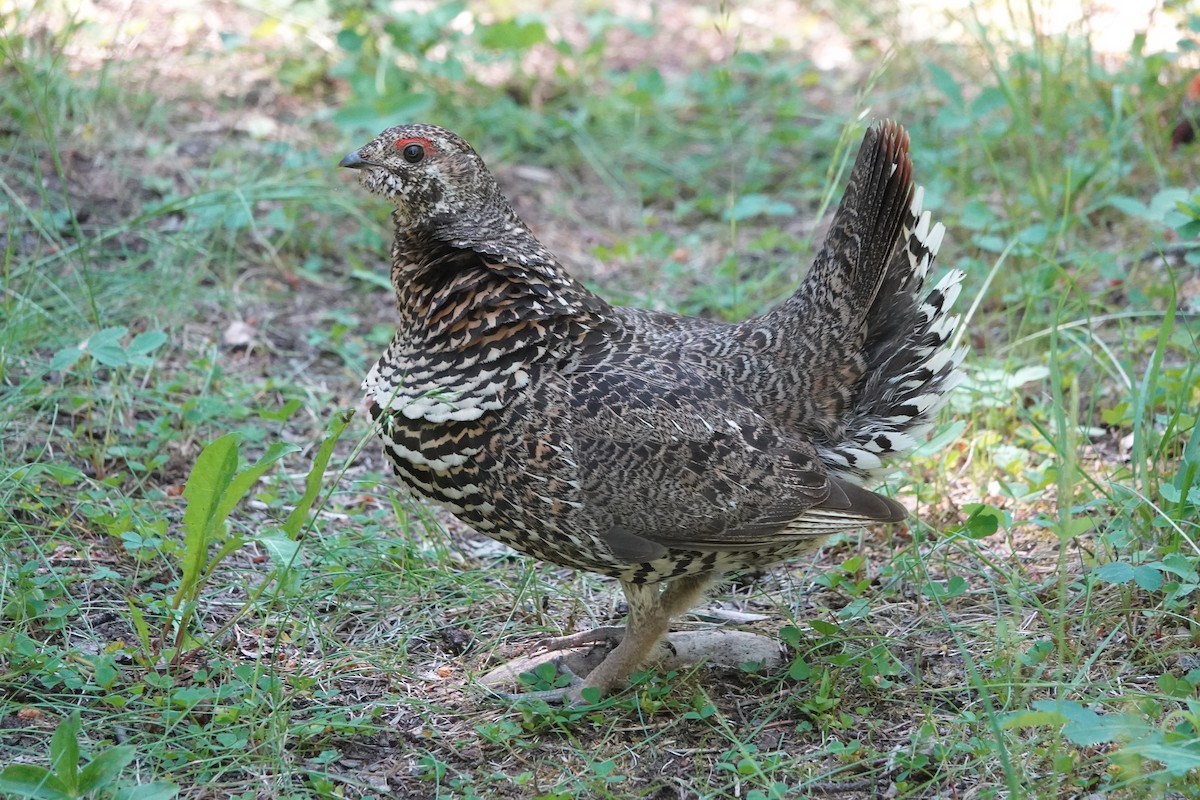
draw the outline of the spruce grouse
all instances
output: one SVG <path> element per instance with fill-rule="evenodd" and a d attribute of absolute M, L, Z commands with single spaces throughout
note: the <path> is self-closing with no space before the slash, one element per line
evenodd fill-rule
<path fill-rule="evenodd" d="M 611 305 L 575 281 L 518 217 L 479 155 L 459 136 L 433 125 L 394 126 L 341 160 L 340 166 L 360 170 L 360 184 L 394 204 L 391 279 L 397 295 L 400 329 L 363 383 L 375 425 L 399 478 L 419 494 L 441 504 L 478 531 L 538 559 L 618 578 L 628 601 L 628 624 L 550 640 L 550 648 L 619 639 L 600 665 L 563 695 L 577 703 L 585 686 L 606 692 L 623 683 L 664 638 L 671 617 L 689 609 L 713 580 L 728 571 L 773 564 L 812 551 L 830 532 L 904 520 L 903 505 L 861 487 L 885 474 L 884 461 L 918 445 L 959 374 L 963 351 L 948 344 L 959 318 L 949 314 L 964 275 L 953 270 L 927 293 L 922 288 L 945 231 L 922 210 L 922 189 L 913 187 L 908 134 L 889 121 L 869 128 L 823 246 L 795 295 L 764 315 L 734 324 Z"/>

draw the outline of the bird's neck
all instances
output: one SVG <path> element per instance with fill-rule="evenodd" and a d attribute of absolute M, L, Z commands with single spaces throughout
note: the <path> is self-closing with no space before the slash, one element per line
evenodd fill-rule
<path fill-rule="evenodd" d="M 400 324 L 391 345 L 365 379 L 364 388 L 379 408 L 388 409 L 409 420 L 422 419 L 427 423 L 468 422 L 506 406 L 529 383 L 531 371 L 547 360 L 565 360 L 597 329 L 612 324 L 611 310 L 604 302 L 570 278 L 544 249 L 515 254 L 493 247 L 475 249 L 409 229 L 398 230 L 393 249 L 392 280 L 396 290 Z"/>
<path fill-rule="evenodd" d="M 494 235 L 470 237 L 448 231 L 397 230 L 393 251 L 392 279 L 403 324 L 412 333 L 427 340 L 441 338 L 466 326 L 490 330 L 510 324 L 544 320 L 576 321 L 591 325 L 607 316 L 608 304 L 574 280 L 516 217 L 512 228 L 493 228 Z"/>

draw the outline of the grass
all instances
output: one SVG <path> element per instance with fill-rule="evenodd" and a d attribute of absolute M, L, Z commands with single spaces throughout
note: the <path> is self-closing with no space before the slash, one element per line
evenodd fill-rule
<path fill-rule="evenodd" d="M 150 26 L 35 2 L 10 9 L 0 23 L 0 205 L 0 544 L 0 792 L 29 797 L 751 797 L 1198 797 L 1200 760 L 1196 593 L 1200 583 L 1200 447 L 1193 433 L 1200 396 L 1195 299 L 1200 213 L 1195 150 L 1167 148 L 1200 19 L 1173 11 L 1181 47 L 1157 51 L 1137 36 L 1123 53 L 980 5 L 960 14 L 957 40 L 897 41 L 885 57 L 878 20 L 850 9 L 819 19 L 792 8 L 766 27 L 738 5 L 690 17 L 668 4 L 652 19 L 624 20 L 607 7 L 503 14 L 472 2 L 394 13 L 341 3 L 258 10 L 213 5 L 220 32 L 182 15 L 152 17 Z M 484 698 L 472 679 L 544 636 L 620 618 L 613 584 L 517 557 L 399 492 L 358 415 L 357 384 L 391 333 L 385 210 L 332 169 L 339 156 L 390 123 L 421 117 L 461 131 L 486 157 L 544 241 L 600 292 L 617 301 L 733 319 L 760 311 L 791 290 L 820 240 L 822 215 L 837 200 L 864 114 L 897 118 L 911 129 L 917 173 L 951 235 L 941 261 L 967 271 L 969 383 L 956 393 L 940 434 L 892 482 L 917 513 L 910 528 L 834 537 L 813 560 L 727 580 L 701 618 L 735 611 L 782 643 L 785 669 L 645 674 L 634 688 L 593 708 L 563 709 Z M 823 42 L 846 48 L 850 66 L 826 73 L 776 41 L 824 21 Z M 139 45 L 105 58 L 134 32 Z"/>

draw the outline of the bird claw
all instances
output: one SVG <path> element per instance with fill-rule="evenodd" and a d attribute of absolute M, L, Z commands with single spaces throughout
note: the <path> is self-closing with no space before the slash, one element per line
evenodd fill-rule
<path fill-rule="evenodd" d="M 542 699 L 548 702 L 564 701 L 568 704 L 578 704 L 582 702 L 583 677 L 589 676 L 610 652 L 608 648 L 590 646 L 611 640 L 620 634 L 622 628 L 600 629 L 566 637 L 556 637 L 539 643 L 524 655 L 497 666 L 478 680 L 491 694 L 508 699 Z M 556 672 L 570 676 L 571 682 L 566 686 L 545 691 L 507 692 L 498 687 L 519 684 L 521 674 L 538 673 L 548 664 L 554 665 Z"/>
<path fill-rule="evenodd" d="M 594 644 L 606 644 L 613 646 L 619 644 L 625 633 L 625 626 L 603 626 L 593 629 L 559 637 L 551 637 L 540 640 L 534 645 L 534 651 L 543 650 L 551 652 Z"/>

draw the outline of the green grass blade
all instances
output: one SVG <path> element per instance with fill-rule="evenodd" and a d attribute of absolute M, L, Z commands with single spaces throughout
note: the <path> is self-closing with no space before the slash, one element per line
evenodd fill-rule
<path fill-rule="evenodd" d="M 310 510 L 320 493 L 321 483 L 336 444 L 345 430 L 354 414 L 354 410 L 347 410 L 335 414 L 328 427 L 328 433 L 319 447 L 311 468 L 306 478 L 305 492 L 285 522 L 283 528 L 289 538 L 298 539 L 305 520 Z"/>

